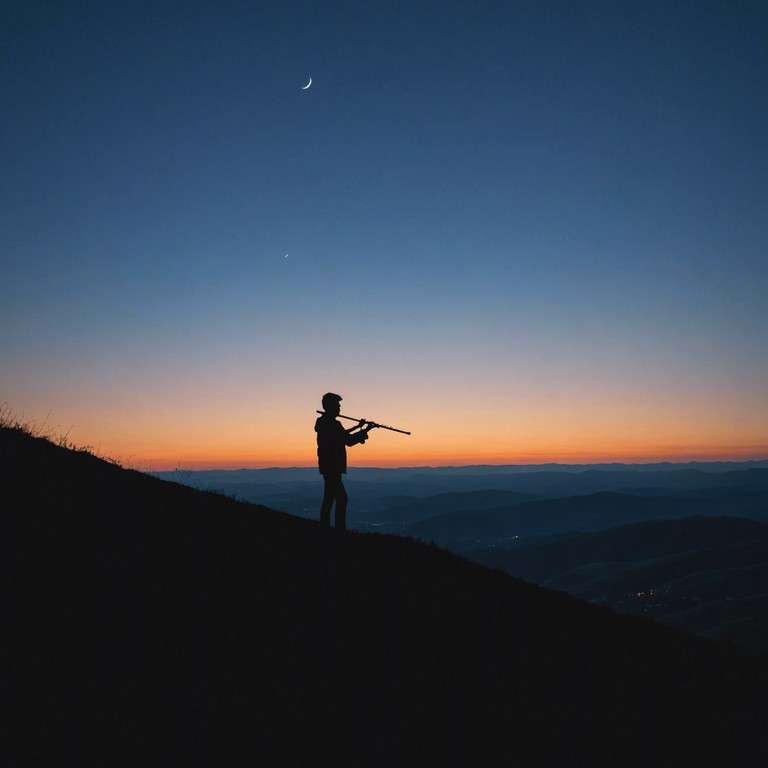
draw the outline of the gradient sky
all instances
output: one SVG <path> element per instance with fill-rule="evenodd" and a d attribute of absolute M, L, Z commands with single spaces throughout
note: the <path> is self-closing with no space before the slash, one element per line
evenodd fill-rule
<path fill-rule="evenodd" d="M 129 464 L 157 469 L 311 464 L 315 459 L 313 420 L 325 390 L 343 394 L 342 412 L 414 431 L 412 437 L 381 431 L 349 454 L 352 465 L 398 465 L 768 458 L 768 4 L 761 2 L 552 1 L 510 2 L 183 2 L 36 2 L 3 3 L 0 33 L 0 399 L 17 414 Z"/>

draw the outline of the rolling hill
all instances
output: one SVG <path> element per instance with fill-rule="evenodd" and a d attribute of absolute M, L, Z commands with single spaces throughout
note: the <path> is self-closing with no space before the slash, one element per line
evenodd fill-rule
<path fill-rule="evenodd" d="M 477 510 L 495 509 L 516 504 L 530 499 L 532 495 L 509 491 L 491 489 L 467 492 L 449 492 L 433 495 L 423 498 L 393 505 L 377 511 L 375 518 L 379 524 L 389 526 L 398 531 L 417 522 L 454 512 L 460 512 L 468 509 Z"/>
<path fill-rule="evenodd" d="M 522 546 L 515 549 L 506 550 L 499 548 L 480 550 L 477 555 L 485 554 L 485 564 L 503 569 L 528 581 L 545 582 L 558 575 L 590 563 L 621 563 L 642 561 L 734 544 L 741 544 L 768 539 L 768 526 L 755 521 L 726 517 L 694 516 L 676 520 L 656 520 L 610 528 L 591 533 L 567 535 L 541 545 Z"/>
<path fill-rule="evenodd" d="M 677 520 L 656 520 L 584 534 L 573 534 L 512 549 L 488 548 L 475 550 L 469 555 L 472 559 L 537 584 L 565 591 L 585 600 L 610 606 L 617 610 L 642 614 L 692 633 L 738 644 L 756 651 L 768 652 L 768 526 L 752 520 L 727 517 L 694 517 Z"/>
<path fill-rule="evenodd" d="M 10 641 L 2 644 L 11 712 L 3 751 L 9 765 L 151 765 L 558 766 L 573 763 L 602 766 L 752 766 L 768 758 L 765 733 L 767 671 L 763 660 L 705 643 L 634 617 L 620 615 L 526 583 L 406 538 L 323 530 L 317 523 L 154 478 L 4 427 L 0 439 L 4 613 Z"/>
<path fill-rule="evenodd" d="M 573 532 L 597 531 L 616 526 L 656 519 L 674 519 L 700 514 L 717 514 L 720 508 L 718 501 L 675 497 L 640 497 L 612 492 L 599 492 L 593 494 L 527 501 L 495 509 L 468 509 L 445 513 L 413 524 L 403 529 L 403 533 L 423 541 L 432 541 L 457 551 L 469 551 L 482 541 L 498 543 L 508 540 L 536 536 L 548 536 Z"/>

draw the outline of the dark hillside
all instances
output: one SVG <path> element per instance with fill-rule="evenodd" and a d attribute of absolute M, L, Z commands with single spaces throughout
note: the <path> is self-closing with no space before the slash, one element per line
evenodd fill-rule
<path fill-rule="evenodd" d="M 616 615 L 403 538 L 324 531 L 315 523 L 152 478 L 8 429 L 0 429 L 4 622 L 12 642 L 2 644 L 12 712 L 6 719 L 6 765 L 247 766 L 493 766 L 747 766 L 763 764 L 766 675 L 762 661 L 711 646 L 636 618 Z"/>

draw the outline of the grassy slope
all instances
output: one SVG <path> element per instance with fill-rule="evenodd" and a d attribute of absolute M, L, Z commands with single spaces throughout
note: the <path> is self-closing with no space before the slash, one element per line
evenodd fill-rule
<path fill-rule="evenodd" d="M 399 538 L 324 531 L 315 523 L 151 478 L 9 429 L 0 429 L 0 493 L 6 622 L 13 642 L 4 645 L 14 705 L 6 751 L 14 764 L 69 765 L 491 765 L 554 766 L 574 762 L 593 765 L 751 765 L 766 748 L 761 730 L 766 714 L 765 671 L 757 661 L 717 649 L 637 619 L 617 615 L 529 585 L 433 548 Z"/>

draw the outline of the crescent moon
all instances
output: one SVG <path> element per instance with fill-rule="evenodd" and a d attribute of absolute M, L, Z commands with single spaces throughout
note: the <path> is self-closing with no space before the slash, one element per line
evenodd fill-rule
<path fill-rule="evenodd" d="M 306 90 L 307 89 L 311 86 L 312 82 L 312 78 L 310 76 L 308 84 L 307 85 L 302 87 L 302 90 Z"/>

